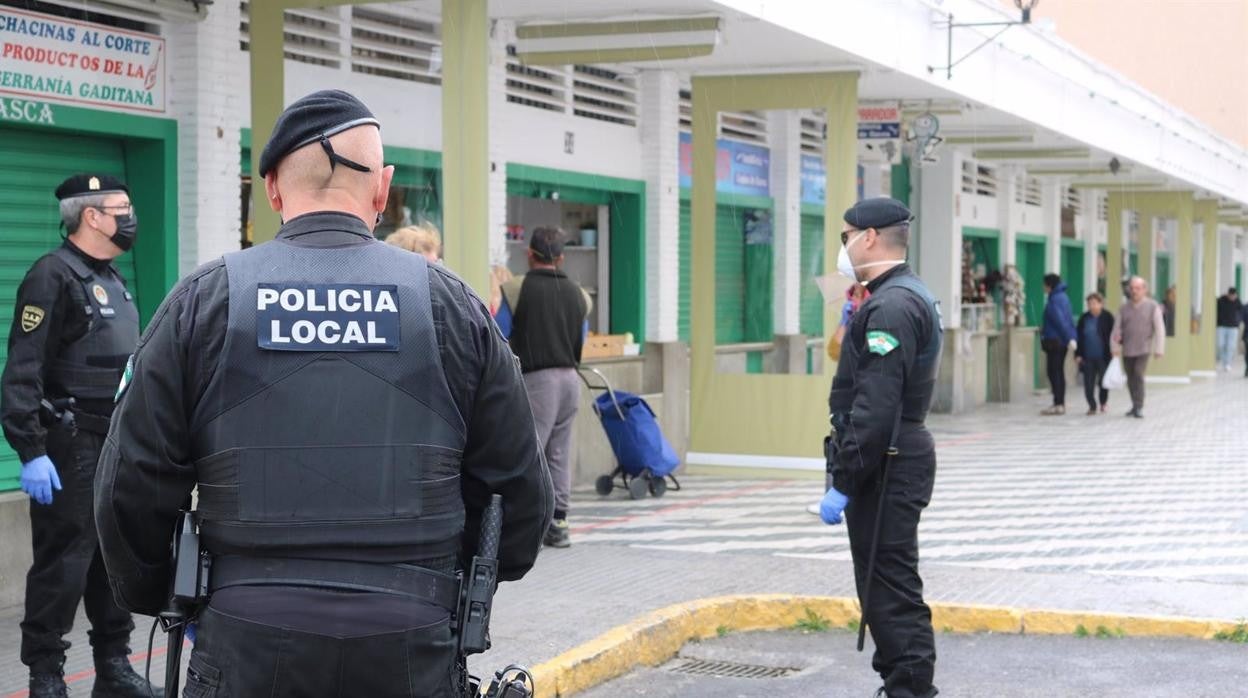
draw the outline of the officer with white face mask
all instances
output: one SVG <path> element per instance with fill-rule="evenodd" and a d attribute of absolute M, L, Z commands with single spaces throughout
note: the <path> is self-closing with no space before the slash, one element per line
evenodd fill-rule
<path fill-rule="evenodd" d="M 877 648 L 872 664 L 885 682 L 878 695 L 901 698 L 934 696 L 935 649 L 929 609 L 922 599 L 922 581 L 918 573 L 917 526 L 932 492 L 936 464 L 933 439 L 923 424 L 931 403 L 940 354 L 942 332 L 938 305 L 931 294 L 905 262 L 912 215 L 902 203 L 888 197 L 862 201 L 845 212 L 838 267 L 842 274 L 865 284 L 871 295 L 853 317 L 846 334 L 829 401 L 833 430 L 826 449 L 831 484 L 821 505 L 821 516 L 827 524 L 847 523 L 864 624 L 871 632 Z"/>

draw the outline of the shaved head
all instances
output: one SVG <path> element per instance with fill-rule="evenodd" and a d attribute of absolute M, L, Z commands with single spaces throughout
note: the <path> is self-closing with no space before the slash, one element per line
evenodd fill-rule
<path fill-rule="evenodd" d="M 312 211 L 338 211 L 355 215 L 363 220 L 371 228 L 375 223 L 376 213 L 384 209 L 394 168 L 383 166 L 383 148 L 379 129 L 371 125 L 364 125 L 336 134 L 328 139 L 333 151 L 342 157 L 369 168 L 370 172 L 360 172 L 342 164 L 334 165 L 319 140 L 286 155 L 265 178 L 267 192 L 272 206 L 287 220 Z"/>

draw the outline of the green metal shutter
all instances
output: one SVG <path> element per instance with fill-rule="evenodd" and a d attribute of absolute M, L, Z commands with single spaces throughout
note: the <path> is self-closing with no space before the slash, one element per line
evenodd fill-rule
<path fill-rule="evenodd" d="M 809 337 L 822 337 L 824 333 L 824 302 L 821 293 L 814 279 L 824 274 L 824 254 L 825 250 L 824 223 L 822 216 L 802 215 L 801 220 L 800 275 L 799 308 L 799 331 Z"/>
<path fill-rule="evenodd" d="M 745 265 L 744 210 L 733 206 L 718 206 L 716 210 L 716 310 L 715 315 L 716 339 L 717 344 L 745 342 Z M 678 315 L 678 336 L 683 341 L 689 341 L 691 305 L 691 235 L 692 221 L 690 200 L 682 199 L 680 205 Z"/>
<path fill-rule="evenodd" d="M 1084 312 L 1085 282 L 1085 260 L 1083 247 L 1063 246 L 1062 250 L 1060 275 L 1068 287 L 1068 295 L 1072 305 L 1072 309 L 1076 318 Z"/>
<path fill-rule="evenodd" d="M 679 275 L 678 286 L 678 336 L 681 341 L 688 342 L 690 338 L 691 323 L 690 318 L 691 290 L 691 202 L 687 199 L 680 200 L 678 252 L 679 258 L 678 271 Z"/>
<path fill-rule="evenodd" d="M 746 341 L 745 322 L 745 305 L 746 293 L 744 209 L 731 206 L 718 206 L 716 214 L 716 344 L 740 343 Z"/>
<path fill-rule="evenodd" d="M 8 340 L 13 321 L 17 289 L 29 268 L 37 259 L 61 244 L 59 205 L 52 192 L 66 177 L 79 172 L 107 174 L 124 178 L 125 172 L 122 141 L 8 128 L 0 129 L 0 194 L 0 367 L 7 360 Z M 16 488 L 20 463 L 6 443 L 0 443 L 0 490 Z M 134 287 L 135 273 L 132 253 L 128 253 L 116 261 L 130 288 Z M 149 230 L 147 234 L 160 235 L 159 231 Z"/>

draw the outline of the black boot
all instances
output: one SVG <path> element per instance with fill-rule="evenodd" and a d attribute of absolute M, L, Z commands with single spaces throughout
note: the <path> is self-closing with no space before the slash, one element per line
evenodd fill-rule
<path fill-rule="evenodd" d="M 68 693 L 63 674 L 59 672 L 32 672 L 29 681 L 29 698 L 68 698 Z"/>
<path fill-rule="evenodd" d="M 161 698 L 164 694 L 163 689 L 152 685 L 134 671 L 126 657 L 120 656 L 96 661 L 96 678 L 91 694 L 91 698 Z"/>

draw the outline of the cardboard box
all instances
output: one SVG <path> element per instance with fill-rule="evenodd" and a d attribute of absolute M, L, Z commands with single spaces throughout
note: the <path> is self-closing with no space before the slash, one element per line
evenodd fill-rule
<path fill-rule="evenodd" d="M 585 342 L 582 353 L 583 360 L 624 356 L 625 335 L 590 335 Z"/>

